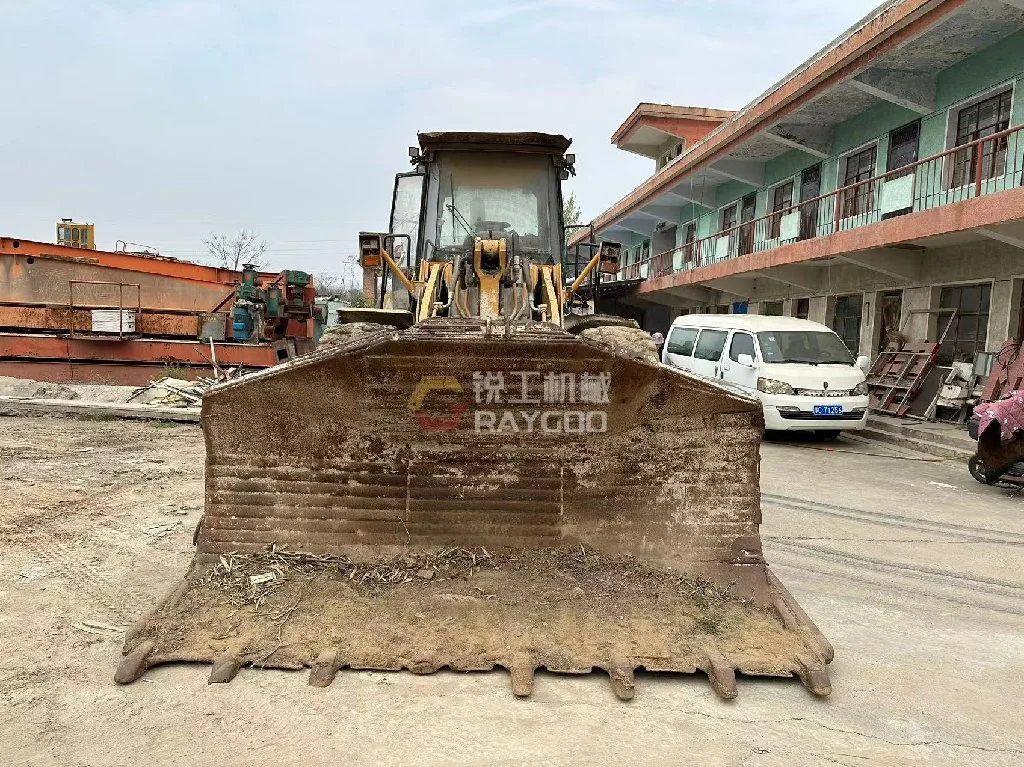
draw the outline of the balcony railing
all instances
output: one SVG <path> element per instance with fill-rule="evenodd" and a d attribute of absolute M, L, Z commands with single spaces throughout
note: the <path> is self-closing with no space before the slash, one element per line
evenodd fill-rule
<path fill-rule="evenodd" d="M 785 208 L 625 266 L 621 271 L 622 279 L 655 278 L 724 261 L 742 255 L 769 250 L 795 242 L 822 237 L 903 215 L 930 209 L 1021 186 L 1024 173 L 1024 126 L 1017 126 L 815 198 Z"/>

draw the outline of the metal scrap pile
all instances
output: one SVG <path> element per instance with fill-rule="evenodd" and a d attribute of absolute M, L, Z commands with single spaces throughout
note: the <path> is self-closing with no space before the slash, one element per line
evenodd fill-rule
<path fill-rule="evenodd" d="M 219 369 L 217 377 L 197 377 L 194 381 L 169 377 L 163 377 L 152 382 L 149 386 L 139 389 L 128 399 L 128 403 L 156 405 L 167 407 L 199 407 L 204 393 L 216 383 L 237 378 L 245 374 L 244 368 Z"/>

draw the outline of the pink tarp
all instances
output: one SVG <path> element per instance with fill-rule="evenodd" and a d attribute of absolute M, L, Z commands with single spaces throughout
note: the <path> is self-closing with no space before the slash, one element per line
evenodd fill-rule
<path fill-rule="evenodd" d="M 982 404 L 975 409 L 975 413 L 980 415 L 978 434 L 983 435 L 993 421 L 999 422 L 1001 442 L 1005 444 L 1015 439 L 1017 435 L 1024 432 L 1024 390 L 1015 390 L 1007 398 L 994 402 Z"/>

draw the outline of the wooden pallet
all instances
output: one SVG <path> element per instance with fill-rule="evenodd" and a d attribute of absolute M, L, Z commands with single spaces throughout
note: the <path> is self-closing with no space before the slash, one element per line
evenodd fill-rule
<path fill-rule="evenodd" d="M 896 416 L 905 416 L 909 410 L 911 403 L 916 396 L 929 372 L 936 364 L 940 343 L 919 342 L 906 344 L 901 350 L 889 350 L 881 352 L 872 366 L 867 378 L 869 390 L 869 407 L 874 411 Z"/>

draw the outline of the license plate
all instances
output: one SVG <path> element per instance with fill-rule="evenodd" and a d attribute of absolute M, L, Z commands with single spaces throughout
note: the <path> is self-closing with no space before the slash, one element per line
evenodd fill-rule
<path fill-rule="evenodd" d="M 814 415 L 821 416 L 839 416 L 843 414 L 843 405 L 813 405 L 813 411 Z"/>

